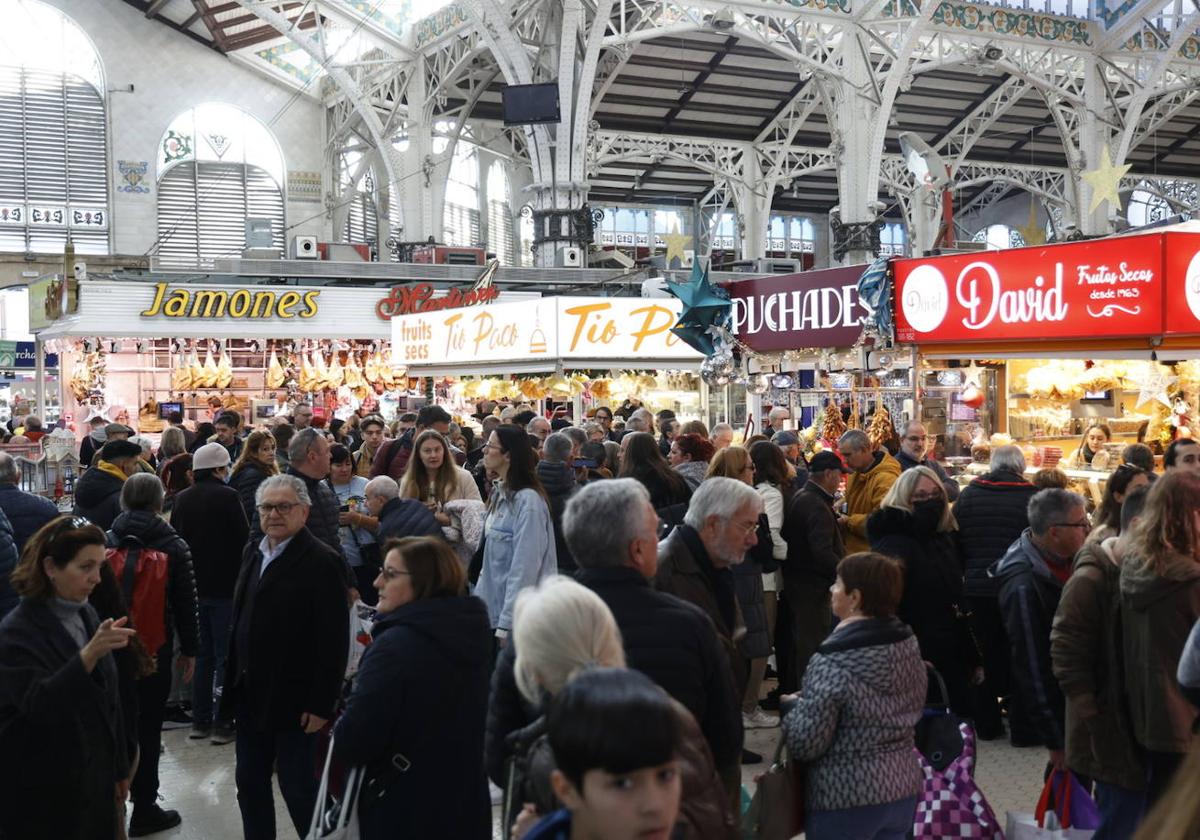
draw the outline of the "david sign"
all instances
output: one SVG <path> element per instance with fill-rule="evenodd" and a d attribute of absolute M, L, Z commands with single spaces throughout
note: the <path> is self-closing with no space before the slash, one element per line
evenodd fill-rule
<path fill-rule="evenodd" d="M 1161 332 L 1163 324 L 1163 247 L 1161 235 L 1147 235 L 933 258 L 901 260 L 894 263 L 897 333 L 899 341 L 921 343 L 976 341 L 1039 340 L 1152 336 Z"/>
<path fill-rule="evenodd" d="M 727 284 L 732 303 L 733 330 L 740 340 L 754 350 L 762 352 L 814 347 L 849 347 L 857 341 L 861 333 L 861 324 L 870 311 L 858 298 L 857 284 L 867 266 L 851 266 L 793 274 L 756 277 Z"/>

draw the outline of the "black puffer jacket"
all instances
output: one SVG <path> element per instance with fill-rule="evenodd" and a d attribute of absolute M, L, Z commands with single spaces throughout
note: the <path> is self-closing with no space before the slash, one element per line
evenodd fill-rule
<path fill-rule="evenodd" d="M 897 613 L 899 618 L 912 628 L 919 642 L 922 657 L 932 663 L 946 680 L 951 707 L 960 714 L 970 714 L 969 681 L 972 670 L 981 663 L 964 623 L 956 618 L 956 606 L 961 607 L 963 597 L 961 567 L 954 533 L 922 529 L 911 513 L 897 508 L 883 507 L 868 518 L 867 528 L 872 550 L 897 558 L 905 565 L 905 575 L 903 595 Z"/>
<path fill-rule="evenodd" d="M 256 507 L 255 494 L 258 487 L 268 476 L 264 469 L 248 461 L 229 480 L 229 486 L 237 491 L 248 522 L 256 522 Z"/>
<path fill-rule="evenodd" d="M 573 472 L 566 465 L 559 462 L 540 461 L 537 465 L 537 474 L 548 496 L 554 532 L 558 572 L 564 574 L 574 574 L 577 568 L 576 564 L 567 546 L 562 529 L 563 514 L 568 501 L 578 489 Z"/>
<path fill-rule="evenodd" d="M 434 516 L 424 504 L 414 499 L 397 498 L 388 500 L 379 512 L 379 525 L 377 533 L 377 541 L 382 545 L 387 539 L 422 536 L 444 536 Z"/>
<path fill-rule="evenodd" d="M 1028 526 L 1027 505 L 1038 489 L 1016 473 L 998 469 L 980 477 L 963 489 L 954 507 L 954 513 L 959 525 L 959 539 L 964 565 L 964 592 L 967 597 L 995 598 L 999 590 L 999 583 L 988 575 L 987 569 L 1003 556 Z"/>
<path fill-rule="evenodd" d="M 248 539 L 249 526 L 242 509 L 237 492 L 214 476 L 202 479 L 176 496 L 171 521 L 176 531 L 191 547 L 198 594 L 203 597 L 232 599 L 242 554 Z"/>
<path fill-rule="evenodd" d="M 124 481 L 111 473 L 97 466 L 87 469 L 76 482 L 75 486 L 73 515 L 85 517 L 102 529 L 108 530 L 120 513 L 120 497 Z"/>
<path fill-rule="evenodd" d="M 181 652 L 186 656 L 195 656 L 199 647 L 198 602 L 192 560 L 189 546 L 164 519 L 149 511 L 125 511 L 117 517 L 108 533 L 108 546 L 113 549 L 136 541 L 146 548 L 161 551 L 168 556 L 167 609 L 167 627 L 173 627 L 179 638 Z"/>

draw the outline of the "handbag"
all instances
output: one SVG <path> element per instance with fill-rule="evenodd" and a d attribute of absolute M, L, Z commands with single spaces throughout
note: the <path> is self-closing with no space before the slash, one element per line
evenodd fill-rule
<path fill-rule="evenodd" d="M 924 777 L 922 791 L 914 817 L 913 837 L 934 840 L 951 837 L 978 840 L 1005 840 L 997 817 L 973 778 L 976 750 L 975 734 L 967 723 L 959 723 L 962 748 L 957 756 L 939 772 L 918 750 L 918 758 Z"/>
<path fill-rule="evenodd" d="M 916 749 L 935 771 L 942 772 L 964 753 L 965 741 L 962 733 L 964 725 L 970 730 L 969 721 L 951 712 L 947 688 L 943 678 L 935 668 L 927 667 L 932 681 L 936 683 L 941 697 L 941 704 L 928 704 L 916 726 L 914 737 Z"/>
<path fill-rule="evenodd" d="M 334 755 L 334 740 L 331 736 L 322 774 L 311 824 L 304 840 L 359 840 L 360 835 L 357 814 L 358 799 L 363 777 L 363 768 L 354 768 L 348 773 L 340 800 L 329 791 L 329 777 Z"/>
<path fill-rule="evenodd" d="M 790 840 L 803 830 L 804 820 L 804 786 L 803 775 L 798 765 L 786 756 L 785 747 L 786 737 L 780 737 L 771 767 L 758 780 L 757 788 L 744 817 L 744 825 L 747 830 L 747 836 L 761 840 Z"/>

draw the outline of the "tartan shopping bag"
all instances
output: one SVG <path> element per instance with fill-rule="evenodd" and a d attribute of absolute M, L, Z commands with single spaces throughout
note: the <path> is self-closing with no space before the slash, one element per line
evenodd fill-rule
<path fill-rule="evenodd" d="M 940 840 L 947 838 L 970 838 L 974 840 L 1005 840 L 1005 835 L 991 807 L 973 779 L 976 750 L 975 734 L 970 725 L 964 722 L 959 725 L 963 745 L 961 753 L 941 771 L 937 771 L 921 753 L 914 749 L 924 774 L 923 790 L 914 817 L 913 837 Z"/>

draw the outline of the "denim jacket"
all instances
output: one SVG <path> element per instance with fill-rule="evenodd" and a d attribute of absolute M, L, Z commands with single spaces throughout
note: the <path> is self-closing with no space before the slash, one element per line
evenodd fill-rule
<path fill-rule="evenodd" d="M 523 588 L 534 585 L 557 571 L 556 551 L 551 518 L 547 503 L 537 491 L 527 488 L 513 494 L 506 493 L 498 481 L 491 500 L 485 526 L 485 542 L 482 569 L 475 593 L 486 603 L 492 628 L 507 631 L 512 629 L 512 615 L 517 595 Z"/>

